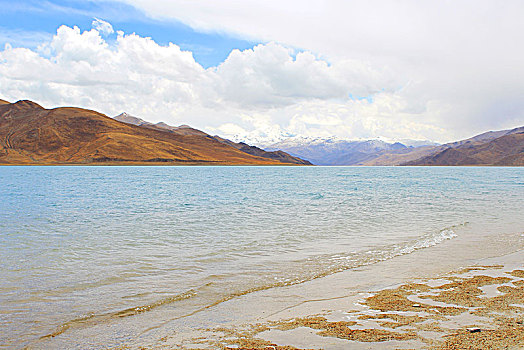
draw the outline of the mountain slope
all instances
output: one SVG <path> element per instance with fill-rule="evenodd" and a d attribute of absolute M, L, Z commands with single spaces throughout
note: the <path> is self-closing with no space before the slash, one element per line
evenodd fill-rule
<path fill-rule="evenodd" d="M 126 123 L 138 126 L 151 128 L 152 129 L 162 130 L 166 130 L 182 135 L 192 135 L 209 136 L 209 135 L 199 130 L 192 128 L 187 125 L 182 125 L 178 127 L 171 126 L 163 122 L 156 123 L 156 124 L 149 122 L 137 117 L 132 116 L 124 112 L 119 115 L 114 117 L 113 119 Z"/>
<path fill-rule="evenodd" d="M 479 146 L 487 143 L 503 136 L 524 132 L 524 127 L 497 131 L 490 131 L 462 140 L 448 143 L 443 145 L 418 147 L 408 149 L 404 151 L 388 151 L 374 159 L 363 163 L 362 165 L 478 165 L 494 164 L 506 157 L 504 152 L 511 152 L 508 155 L 512 157 L 513 161 L 518 163 L 519 154 L 512 155 L 511 151 L 507 149 L 494 153 L 493 156 L 498 155 L 499 159 L 485 159 L 481 156 L 477 157 L 472 157 L 473 150 L 466 151 L 467 148 Z M 509 158 L 504 161 L 506 166 L 512 164 Z"/>
<path fill-rule="evenodd" d="M 502 133 L 503 136 L 497 137 L 493 139 L 489 138 L 487 142 L 481 142 L 482 138 L 477 138 L 476 141 L 469 141 L 461 143 L 452 143 L 459 145 L 455 147 L 448 147 L 441 151 L 431 155 L 423 157 L 417 160 L 404 163 L 403 165 L 438 165 L 442 166 L 455 165 L 485 165 L 524 166 L 524 128 L 517 128 Z M 493 133 L 487 135 L 491 136 L 500 134 Z"/>
<path fill-rule="evenodd" d="M 123 113 L 113 118 L 116 120 L 130 124 L 153 129 L 169 131 L 181 135 L 197 135 L 210 138 L 227 145 L 235 148 L 245 153 L 255 156 L 278 161 L 282 163 L 305 165 L 311 165 L 311 163 L 297 157 L 294 157 L 280 150 L 269 152 L 255 146 L 251 146 L 244 143 L 236 143 L 227 139 L 222 138 L 218 136 L 212 136 L 202 131 L 193 128 L 187 125 L 182 125 L 177 127 L 161 122 L 154 124 L 137 117 L 132 116 L 126 113 Z"/>
<path fill-rule="evenodd" d="M 185 164 L 189 163 L 208 164 L 283 164 L 277 161 L 250 155 L 208 137 L 197 135 L 184 135 L 122 123 L 95 111 L 72 107 L 45 109 L 32 101 L 19 101 L 12 104 L 0 104 L 0 163 L 5 164 L 98 164 L 102 163 L 121 164 L 137 163 L 141 164 L 162 163 Z"/>
<path fill-rule="evenodd" d="M 467 139 L 449 143 L 444 145 L 444 146 L 456 148 L 467 143 L 474 144 L 482 144 L 503 136 L 512 134 L 524 132 L 524 127 L 517 127 L 517 128 L 505 130 L 495 131 L 489 131 L 472 137 Z"/>
<path fill-rule="evenodd" d="M 251 146 L 247 144 L 242 142 L 238 143 L 225 139 L 215 135 L 214 138 L 220 142 L 224 143 L 238 149 L 243 152 L 256 156 L 277 160 L 284 163 L 289 163 L 305 165 L 312 165 L 309 161 L 296 157 L 289 154 L 280 150 L 272 151 L 266 151 L 260 148 L 255 146 Z"/>

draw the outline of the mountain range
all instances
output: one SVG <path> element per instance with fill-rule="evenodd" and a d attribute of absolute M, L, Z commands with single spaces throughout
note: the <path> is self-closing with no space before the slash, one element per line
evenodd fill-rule
<path fill-rule="evenodd" d="M 214 138 L 203 132 L 185 126 L 179 127 L 163 127 L 163 124 L 139 126 L 119 121 L 92 110 L 69 107 L 45 109 L 33 101 L 23 100 L 14 103 L 0 100 L 0 164 L 206 164 L 239 165 L 253 164 L 258 165 L 307 164 L 309 162 L 281 153 L 260 152 L 254 155 Z"/>
<path fill-rule="evenodd" d="M 253 146 L 243 142 L 236 142 L 217 136 L 213 136 L 187 125 L 173 126 L 160 122 L 155 124 L 125 113 L 111 118 L 95 111 L 80 108 L 68 107 L 45 109 L 33 101 L 23 100 L 14 103 L 0 100 L 0 164 L 197 164 L 310 165 L 483 165 L 524 166 L 524 127 L 498 131 L 491 131 L 463 140 L 440 145 L 427 141 L 388 142 L 381 140 L 350 140 L 292 137 L 267 145 Z"/>
<path fill-rule="evenodd" d="M 519 128 L 497 131 L 490 131 L 464 140 L 443 144 L 438 144 L 428 141 L 387 142 L 382 140 L 341 140 L 333 138 L 322 139 L 318 138 L 291 137 L 275 143 L 260 146 L 266 150 L 279 149 L 293 155 L 310 161 L 316 165 L 363 165 L 370 166 L 415 165 L 492 165 L 519 166 L 524 165 L 524 126 Z"/>
<path fill-rule="evenodd" d="M 465 140 L 450 143 L 437 147 L 429 154 L 423 157 L 403 163 L 402 165 L 484 165 L 507 166 L 524 166 L 524 127 L 519 127 L 513 129 L 487 132 Z"/>
<path fill-rule="evenodd" d="M 261 146 L 267 150 L 280 149 L 291 154 L 302 158 L 307 159 L 316 165 L 359 165 L 374 158 L 379 154 L 390 151 L 399 152 L 407 149 L 406 145 L 399 143 L 389 143 L 379 140 L 366 140 L 360 141 L 340 140 L 333 138 L 324 139 L 318 138 L 291 137 L 270 145 Z"/>
<path fill-rule="evenodd" d="M 156 124 L 148 122 L 140 118 L 132 116 L 124 112 L 114 117 L 114 119 L 121 122 L 143 127 L 172 132 L 177 134 L 203 136 L 213 139 L 219 142 L 232 147 L 243 152 L 254 156 L 266 158 L 278 161 L 282 163 L 298 164 L 303 165 L 311 165 L 311 162 L 290 155 L 287 153 L 279 150 L 267 151 L 255 146 L 251 146 L 243 142 L 238 143 L 221 137 L 217 135 L 211 136 L 202 131 L 193 128 L 187 125 L 175 126 L 171 126 L 163 122 L 156 123 Z"/>

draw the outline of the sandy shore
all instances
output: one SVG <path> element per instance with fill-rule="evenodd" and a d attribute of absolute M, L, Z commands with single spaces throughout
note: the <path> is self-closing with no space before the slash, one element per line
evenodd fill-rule
<path fill-rule="evenodd" d="M 474 265 L 431 278 L 420 279 L 378 290 L 359 293 L 325 305 L 323 312 L 295 317 L 278 319 L 269 317 L 265 322 L 247 324 L 237 327 L 216 327 L 180 345 L 192 349 L 405 349 L 523 349 L 524 342 L 524 251 L 520 251 L 500 257 L 485 259 Z"/>

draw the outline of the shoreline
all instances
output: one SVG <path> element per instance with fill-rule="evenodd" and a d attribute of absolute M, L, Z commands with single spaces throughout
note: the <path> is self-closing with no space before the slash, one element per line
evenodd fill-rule
<path fill-rule="evenodd" d="M 478 236 L 478 227 L 471 227 L 470 232 L 437 245 L 373 264 L 344 271 L 296 285 L 274 288 L 243 295 L 191 314 L 174 316 L 169 309 L 113 320 L 106 323 L 71 329 L 55 337 L 42 339 L 29 345 L 31 349 L 58 348 L 73 344 L 80 348 L 86 345 L 87 339 L 97 339 L 89 348 L 100 349 L 309 349 L 384 348 L 438 348 L 428 343 L 429 333 L 424 336 L 425 342 L 411 331 L 407 336 L 402 334 L 408 332 L 403 328 L 416 327 L 420 324 L 441 321 L 438 311 L 423 315 L 401 313 L 427 311 L 428 306 L 407 308 L 404 303 L 404 309 L 394 310 L 395 299 L 391 300 L 392 309 L 377 312 L 374 316 L 363 313 L 367 298 L 386 290 L 397 289 L 403 293 L 420 292 L 414 286 L 445 277 L 453 271 L 476 265 L 504 265 L 508 257 L 513 255 L 518 257 L 518 269 L 524 270 L 524 233 L 517 233 L 493 235 L 491 231 Z M 416 299 L 413 303 L 422 305 L 437 301 Z M 379 314 L 400 314 L 388 320 L 383 316 L 375 317 Z M 338 333 L 323 333 L 333 328 L 340 329 Z M 435 332 L 435 328 L 418 330 L 424 332 Z M 385 327 L 381 322 L 388 322 L 392 328 Z M 455 317 L 452 311 L 448 311 L 450 317 Z M 461 304 L 449 307 L 462 308 Z M 368 319 L 358 319 L 364 315 Z M 299 343 L 304 338 L 307 342 Z"/>
<path fill-rule="evenodd" d="M 189 349 L 270 349 L 289 350 L 320 349 L 414 349 L 461 349 L 465 348 L 486 349 L 518 349 L 524 345 L 524 248 L 515 252 L 497 257 L 480 259 L 478 263 L 434 277 L 418 279 L 372 291 L 360 292 L 355 295 L 343 297 L 344 301 L 334 299 L 320 312 L 288 318 L 269 317 L 265 322 L 253 323 L 231 328 L 223 327 L 209 329 L 205 339 L 196 337 L 186 344 L 180 343 L 176 345 Z"/>
<path fill-rule="evenodd" d="M 524 165 L 492 165 L 488 164 L 468 165 L 386 165 L 324 165 L 308 164 L 278 163 L 261 164 L 253 163 L 226 163 L 218 161 L 201 162 L 193 161 L 151 162 L 145 162 L 125 161 L 123 162 L 85 163 L 0 163 L 0 166 L 85 166 L 258 166 L 266 167 L 277 166 L 283 166 L 316 167 L 344 167 L 367 168 L 385 168 L 390 167 L 401 168 L 425 168 L 429 167 L 442 168 L 522 168 Z"/>
<path fill-rule="evenodd" d="M 213 162 L 195 162 L 191 161 L 185 162 L 178 161 L 170 162 L 138 162 L 131 161 L 127 162 L 119 162 L 89 163 L 0 163 L 0 166 L 76 166 L 140 166 L 264 166 L 262 167 L 271 166 L 316 166 L 312 164 L 273 163 L 266 164 L 248 163 L 235 163 Z"/>
<path fill-rule="evenodd" d="M 457 300 L 433 300 L 420 298 L 417 292 L 429 292 L 428 288 L 416 286 L 449 277 L 464 269 L 474 266 L 504 265 L 506 269 L 477 270 L 485 274 L 493 274 L 496 280 L 476 281 L 492 289 L 498 287 L 495 283 L 503 278 L 513 278 L 506 270 L 524 270 L 524 233 L 517 233 L 495 237 L 486 236 L 472 244 L 470 236 L 452 239 L 435 246 L 371 265 L 345 271 L 301 284 L 252 294 L 225 303 L 212 312 L 216 322 L 214 326 L 183 330 L 178 326 L 166 327 L 154 335 L 162 334 L 161 341 L 148 344 L 145 349 L 280 349 L 380 349 L 403 348 L 454 349 L 454 347 L 445 347 L 432 337 L 445 328 L 434 325 L 434 330 L 424 324 L 444 321 L 442 317 L 458 318 L 467 315 L 463 305 L 452 305 Z M 470 257 L 451 258 L 437 264 L 445 251 L 451 256 L 465 247 L 471 247 Z M 464 328 L 481 326 L 473 322 L 465 327 L 455 327 L 452 331 L 459 331 L 459 335 L 451 338 L 461 342 L 472 341 L 464 332 Z M 416 297 L 411 303 L 423 306 L 407 307 L 395 291 L 404 293 L 406 297 Z M 462 286 L 471 286 L 471 290 L 475 290 L 475 281 L 454 285 L 456 292 L 462 292 Z M 424 315 L 418 315 L 431 309 L 431 303 L 436 303 L 435 311 L 443 307 L 446 312 L 434 311 Z M 227 320 L 222 319 L 224 313 L 234 316 Z M 521 318 L 524 311 L 524 300 L 522 300 Z M 439 292 L 438 288 L 431 288 L 433 293 Z M 394 318 L 386 320 L 385 313 Z M 410 326 L 423 334 L 419 336 Z M 374 295 L 381 296 L 368 301 Z M 522 284 L 519 288 L 522 297 Z M 502 243 L 496 246 L 496 240 Z M 419 323 L 424 325 L 417 329 Z"/>

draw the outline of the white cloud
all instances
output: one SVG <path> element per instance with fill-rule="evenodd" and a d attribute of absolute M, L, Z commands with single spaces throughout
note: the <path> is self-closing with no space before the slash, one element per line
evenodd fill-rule
<path fill-rule="evenodd" d="M 106 36 L 114 33 L 114 30 L 111 24 L 103 20 L 96 18 L 92 21 L 92 28 L 99 32 L 101 34 Z"/>
<path fill-rule="evenodd" d="M 442 60 L 447 58 L 469 60 L 468 54 L 481 53 L 493 55 L 492 49 L 496 47 L 502 52 L 522 52 L 521 48 L 515 46 L 514 39 L 523 37 L 521 15 L 524 6 L 520 0 L 508 0 L 503 3 L 493 0 L 447 1 L 431 0 L 427 1 L 407 0 L 400 1 L 380 0 L 357 1 L 353 0 L 313 0 L 306 3 L 298 0 L 243 0 L 223 0 L 219 2 L 212 0 L 159 0 L 155 1 L 141 0 L 121 0 L 143 10 L 152 17 L 178 20 L 199 30 L 210 31 L 222 31 L 258 40 L 276 41 L 312 50 L 329 56 L 346 57 L 365 56 L 386 58 L 389 63 L 396 59 L 409 60 L 416 63 L 419 58 Z"/>
<path fill-rule="evenodd" d="M 186 0 L 119 0 L 135 6 L 154 18 L 180 21 L 200 31 L 219 32 L 254 40 L 271 41 L 321 54 L 332 62 L 352 60 L 353 64 L 340 66 L 355 68 L 355 63 L 363 64 L 375 73 L 354 76 L 353 82 L 361 88 L 373 78 L 370 90 L 381 84 L 386 90 L 395 83 L 407 100 L 406 109 L 419 110 L 429 104 L 439 104 L 450 113 L 438 120 L 428 120 L 462 136 L 489 128 L 500 128 L 524 123 L 523 111 L 524 77 L 524 26 L 524 2 L 517 0 L 467 0 L 461 1 L 421 0 L 314 0 L 306 2 L 297 0 L 246 0 L 242 1 Z M 285 95 L 272 99 L 277 104 L 286 99 Z M 258 86 L 268 92 L 272 86 Z M 308 94 L 307 83 L 301 93 Z M 412 82 L 406 89 L 404 84 L 408 81 Z M 389 79 L 382 74 L 388 70 Z"/>
<path fill-rule="evenodd" d="M 294 58 L 293 51 L 278 44 L 271 42 L 264 45 L 258 45 L 251 49 L 243 51 L 233 50 L 227 59 L 216 68 L 211 69 L 216 75 L 219 83 L 218 90 L 222 98 L 246 107 L 255 107 L 259 106 L 272 107 L 283 106 L 296 103 L 303 100 L 316 99 L 331 99 L 346 100 L 351 93 L 365 96 L 376 92 L 380 89 L 389 89 L 393 88 L 386 79 L 381 81 L 375 77 L 384 73 L 375 71 L 370 67 L 358 62 L 342 61 L 330 65 L 325 61 L 318 59 L 310 52 L 298 52 Z"/>
<path fill-rule="evenodd" d="M 191 52 L 182 50 L 175 44 L 161 46 L 151 39 L 117 31 L 116 40 L 106 41 L 107 29 L 96 24 L 91 30 L 82 32 L 76 27 L 61 26 L 52 40 L 45 40 L 35 49 L 6 47 L 0 54 L 0 98 L 10 100 L 30 98 L 50 108 L 59 105 L 75 105 L 100 111 L 113 116 L 124 111 L 153 122 L 164 121 L 173 124 L 188 124 L 206 131 L 227 136 L 242 135 L 251 139 L 276 139 L 290 135 L 354 138 L 374 137 L 428 139 L 447 141 L 482 131 L 491 121 L 494 129 L 523 121 L 523 102 L 517 98 L 522 91 L 519 71 L 510 79 L 503 73 L 506 68 L 487 71 L 482 77 L 474 70 L 462 72 L 460 76 L 471 75 L 469 80 L 457 79 L 439 71 L 417 73 L 421 66 L 416 64 L 412 70 L 400 69 L 361 58 L 337 57 L 328 62 L 309 51 L 292 49 L 274 42 L 259 45 L 244 51 L 234 50 L 224 62 L 217 66 L 205 69 L 195 61 Z M 487 74 L 496 82 L 495 87 L 482 83 Z M 506 106 L 504 115 L 499 115 L 496 103 Z M 470 123 L 479 121 L 473 131 Z M 477 84 L 469 85 L 475 79 Z"/>
<path fill-rule="evenodd" d="M 277 141 L 287 136 L 321 137 L 328 138 L 333 136 L 339 138 L 383 138 L 393 140 L 401 139 L 400 135 L 407 139 L 429 139 L 440 140 L 447 130 L 425 121 L 420 114 L 413 114 L 402 111 L 407 102 L 402 97 L 392 93 L 380 93 L 371 104 L 366 100 L 334 101 L 316 100 L 306 101 L 281 108 L 268 110 L 263 113 L 253 112 L 245 115 L 234 124 L 229 123 L 213 130 L 224 135 L 240 140 L 244 138 L 265 144 L 271 144 L 270 140 Z M 437 115 L 439 112 L 428 106 L 424 113 Z"/>

